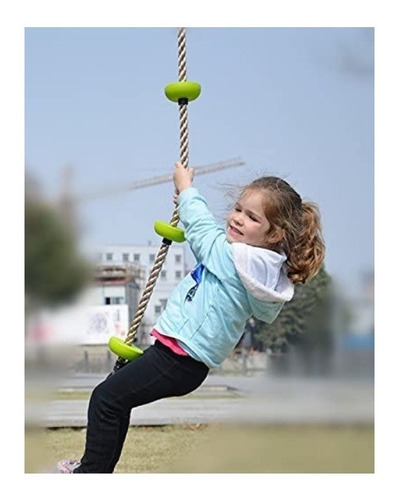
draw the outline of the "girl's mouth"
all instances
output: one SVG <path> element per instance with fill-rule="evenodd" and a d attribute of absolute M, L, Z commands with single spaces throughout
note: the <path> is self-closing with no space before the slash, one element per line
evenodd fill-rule
<path fill-rule="evenodd" d="M 229 226 L 229 232 L 234 235 L 238 236 L 242 236 L 244 234 L 239 231 L 239 230 L 232 226 Z"/>

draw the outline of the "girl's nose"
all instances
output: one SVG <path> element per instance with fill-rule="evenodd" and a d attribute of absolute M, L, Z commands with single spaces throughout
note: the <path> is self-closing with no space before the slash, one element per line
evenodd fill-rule
<path fill-rule="evenodd" d="M 236 212 L 234 216 L 234 222 L 238 225 L 242 225 L 242 220 L 243 222 L 242 215 L 242 214 L 238 212 Z"/>

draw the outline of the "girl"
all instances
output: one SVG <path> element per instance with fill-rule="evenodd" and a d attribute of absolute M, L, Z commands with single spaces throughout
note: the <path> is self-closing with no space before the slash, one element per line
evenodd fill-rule
<path fill-rule="evenodd" d="M 162 398 L 185 395 L 193 391 L 202 384 L 210 368 L 218 367 L 230 353 L 242 336 L 246 321 L 253 316 L 271 324 L 278 315 L 284 303 L 292 299 L 295 284 L 304 282 L 318 273 L 324 259 L 324 245 L 322 240 L 319 212 L 314 204 L 304 202 L 288 183 L 276 177 L 261 177 L 245 187 L 227 219 L 226 229 L 220 227 L 208 209 L 205 200 L 192 185 L 193 168 L 184 168 L 180 162 L 175 164 L 174 176 L 175 192 L 174 201 L 178 203 L 180 219 L 185 229 L 185 236 L 199 265 L 179 283 L 170 296 L 166 309 L 157 322 L 151 334 L 156 338 L 154 345 L 148 348 L 141 357 L 127 364 L 96 387 L 92 393 L 88 411 L 88 422 L 85 451 L 81 460 L 61 460 L 56 471 L 63 473 L 112 473 L 119 459 L 129 426 L 131 409 Z"/>

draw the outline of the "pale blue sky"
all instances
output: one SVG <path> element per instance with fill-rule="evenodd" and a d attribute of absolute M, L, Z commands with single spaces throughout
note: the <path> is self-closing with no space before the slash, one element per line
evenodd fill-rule
<path fill-rule="evenodd" d="M 195 184 L 206 197 L 213 211 L 219 218 L 224 216 L 228 200 L 225 196 L 226 184 L 241 185 L 264 173 L 284 176 L 304 197 L 320 204 L 327 250 L 326 268 L 341 284 L 358 285 L 361 273 L 373 270 L 374 226 L 374 31 L 366 28 L 191 28 L 187 33 L 187 56 L 188 78 L 202 84 L 201 98 L 189 104 L 190 165 L 203 165 L 237 157 L 245 161 L 245 166 L 196 178 Z M 75 190 L 79 193 L 171 172 L 173 164 L 179 157 L 179 128 L 178 107 L 165 98 L 163 90 L 166 83 L 178 80 L 176 28 L 32 28 L 25 31 L 25 147 L 26 170 L 37 176 L 49 197 L 59 192 L 63 166 L 73 165 Z M 152 229 L 155 219 L 169 220 L 173 209 L 171 184 L 164 184 L 79 205 L 79 216 L 87 241 L 99 244 L 142 244 L 161 241 Z"/>

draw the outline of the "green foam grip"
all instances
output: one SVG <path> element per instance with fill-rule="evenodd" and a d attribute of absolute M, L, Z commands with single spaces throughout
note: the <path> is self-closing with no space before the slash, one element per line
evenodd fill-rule
<path fill-rule="evenodd" d="M 111 351 L 115 354 L 124 359 L 131 361 L 141 356 L 144 351 L 134 345 L 130 345 L 126 344 L 123 340 L 118 337 L 111 337 L 108 344 Z"/>
<path fill-rule="evenodd" d="M 154 229 L 156 233 L 166 239 L 180 243 L 186 241 L 185 235 L 183 230 L 161 221 L 156 221 L 154 225 Z"/>
<path fill-rule="evenodd" d="M 179 100 L 193 101 L 199 97 L 201 90 L 201 85 L 196 82 L 188 81 L 181 81 L 179 82 L 175 82 L 168 84 L 165 88 L 165 94 L 168 99 L 174 102 L 179 102 Z"/>

